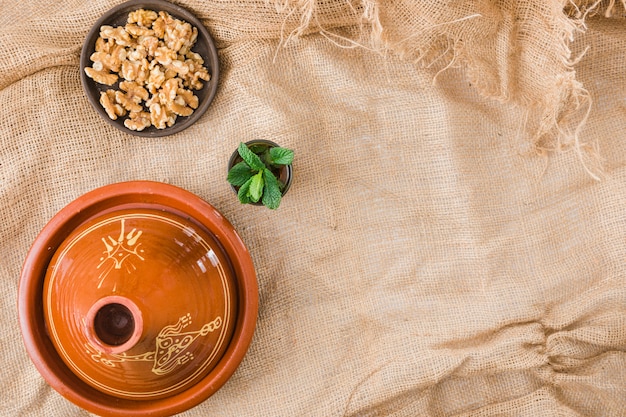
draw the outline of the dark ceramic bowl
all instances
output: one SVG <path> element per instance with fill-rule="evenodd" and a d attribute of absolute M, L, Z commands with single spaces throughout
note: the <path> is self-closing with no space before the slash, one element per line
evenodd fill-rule
<path fill-rule="evenodd" d="M 128 134 L 146 137 L 159 137 L 171 135 L 180 132 L 193 124 L 205 113 L 216 94 L 219 76 L 219 63 L 217 51 L 211 36 L 201 22 L 192 13 L 181 7 L 163 0 L 131 0 L 113 8 L 103 15 L 94 25 L 88 34 L 82 48 L 80 60 L 80 74 L 83 88 L 89 101 L 102 118 L 112 125 Z M 157 129 L 153 125 L 141 131 L 134 131 L 124 127 L 124 121 L 127 117 L 119 117 L 115 120 L 110 119 L 99 102 L 101 92 L 111 89 L 119 90 L 118 82 L 111 86 L 99 84 L 85 74 L 84 68 L 92 65 L 90 57 L 95 51 L 95 43 L 99 36 L 101 26 L 105 25 L 116 26 L 122 26 L 126 24 L 129 12 L 142 8 L 155 11 L 164 11 L 176 18 L 183 20 L 197 28 L 198 32 L 197 42 L 191 50 L 202 56 L 204 64 L 211 76 L 210 81 L 204 83 L 203 89 L 193 90 L 199 101 L 198 108 L 188 117 L 178 117 L 173 125 L 164 129 Z"/>

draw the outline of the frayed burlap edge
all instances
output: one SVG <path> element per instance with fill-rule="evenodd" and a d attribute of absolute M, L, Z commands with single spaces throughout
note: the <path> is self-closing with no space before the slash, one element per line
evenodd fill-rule
<path fill-rule="evenodd" d="M 344 26 L 356 27 L 357 37 L 338 31 L 327 14 L 327 7 L 321 7 L 317 0 L 268 0 L 284 18 L 278 50 L 291 40 L 310 33 L 318 33 L 341 48 L 362 47 L 384 55 L 389 53 L 424 66 L 439 66 L 440 70 L 434 78 L 442 71 L 454 67 L 464 67 L 470 81 L 483 96 L 523 108 L 527 116 L 520 128 L 536 154 L 546 155 L 555 152 L 575 151 L 588 175 L 599 181 L 604 175 L 602 159 L 597 142 L 583 140 L 582 130 L 591 112 L 592 102 L 590 94 L 576 77 L 575 65 L 583 56 L 573 57 L 571 46 L 576 34 L 586 31 L 585 20 L 590 16 L 615 17 L 618 13 L 617 1 L 559 0 L 540 0 L 491 2 L 478 0 L 466 2 L 443 2 L 427 0 L 386 2 L 379 0 L 346 0 L 343 13 L 353 17 Z M 626 0 L 619 0 L 623 6 L 626 11 Z"/>

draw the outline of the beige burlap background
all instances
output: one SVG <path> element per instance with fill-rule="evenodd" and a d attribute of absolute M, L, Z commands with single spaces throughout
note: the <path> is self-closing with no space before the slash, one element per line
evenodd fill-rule
<path fill-rule="evenodd" d="M 184 416 L 626 416 L 626 19 L 621 1 L 494 0 L 450 1 L 419 0 L 179 1 L 203 20 L 218 44 L 223 74 L 214 104 L 195 126 L 175 136 L 156 139 L 137 138 L 111 128 L 90 106 L 80 86 L 78 59 L 82 41 L 95 20 L 119 1 L 0 1 L 0 314 L 1 414 L 9 416 L 87 416 L 47 386 L 28 359 L 21 340 L 16 307 L 20 266 L 36 234 L 58 210 L 85 192 L 106 184 L 138 178 L 163 181 L 191 190 L 215 206 L 234 224 L 251 251 L 258 273 L 260 308 L 256 334 L 247 356 L 234 376 L 217 394 Z M 296 179 L 278 211 L 239 205 L 225 180 L 226 162 L 238 141 L 267 137 L 296 150 Z"/>

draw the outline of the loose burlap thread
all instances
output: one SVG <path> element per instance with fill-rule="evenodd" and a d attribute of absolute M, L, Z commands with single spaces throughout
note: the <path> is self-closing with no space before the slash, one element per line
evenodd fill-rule
<path fill-rule="evenodd" d="M 176 2 L 199 16 L 214 37 L 219 49 L 222 74 L 216 99 L 206 114 L 191 128 L 171 137 L 149 139 L 130 136 L 107 125 L 89 105 L 80 85 L 78 58 L 83 39 L 98 17 L 119 1 L 66 1 L 55 3 L 29 0 L 21 2 L 0 1 L 0 101 L 6 110 L 0 122 L 0 282 L 2 415 L 88 415 L 51 389 L 32 366 L 21 341 L 16 308 L 20 267 L 37 233 L 59 209 L 89 190 L 115 182 L 145 178 L 181 186 L 210 202 L 231 221 L 250 250 L 258 273 L 260 304 L 257 331 L 247 356 L 232 379 L 215 395 L 183 416 L 623 416 L 626 412 L 626 213 L 625 21 L 621 1 L 314 1 Z M 255 138 L 269 138 L 296 151 L 294 184 L 277 211 L 240 205 L 225 180 L 226 161 L 239 142 Z"/>

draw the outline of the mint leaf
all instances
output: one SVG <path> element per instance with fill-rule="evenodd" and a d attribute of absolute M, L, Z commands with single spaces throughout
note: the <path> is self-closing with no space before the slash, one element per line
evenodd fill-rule
<path fill-rule="evenodd" d="M 252 177 L 254 173 L 250 168 L 245 162 L 239 162 L 230 169 L 228 173 L 227 179 L 230 184 L 237 187 L 240 187 Z"/>
<path fill-rule="evenodd" d="M 249 194 L 250 187 L 252 182 L 252 178 L 251 178 L 243 184 L 240 188 L 238 192 L 238 197 L 239 201 L 243 204 L 247 204 L 251 202 L 251 200 Z"/>
<path fill-rule="evenodd" d="M 277 165 L 288 165 L 292 163 L 294 158 L 294 151 L 286 148 L 279 147 L 275 147 L 270 149 L 269 153 L 271 160 L 272 164 Z"/>
<path fill-rule="evenodd" d="M 251 150 L 251 151 L 257 155 L 260 155 L 266 151 L 269 145 L 262 143 L 259 144 L 252 144 L 247 147 Z"/>
<path fill-rule="evenodd" d="M 275 176 L 270 170 L 266 169 L 264 170 L 265 182 L 265 190 L 263 195 L 262 202 L 265 206 L 271 209 L 277 209 L 280 203 L 282 195 L 280 188 L 278 179 Z"/>
<path fill-rule="evenodd" d="M 261 198 L 263 191 L 264 186 L 263 171 L 259 171 L 259 173 L 255 175 L 251 178 L 251 182 L 249 192 L 250 199 L 254 202 L 258 202 Z"/>
<path fill-rule="evenodd" d="M 238 148 L 238 152 L 244 161 L 248 164 L 250 168 L 256 171 L 261 171 L 265 166 L 259 157 L 250 150 L 245 143 L 241 142 Z"/>

